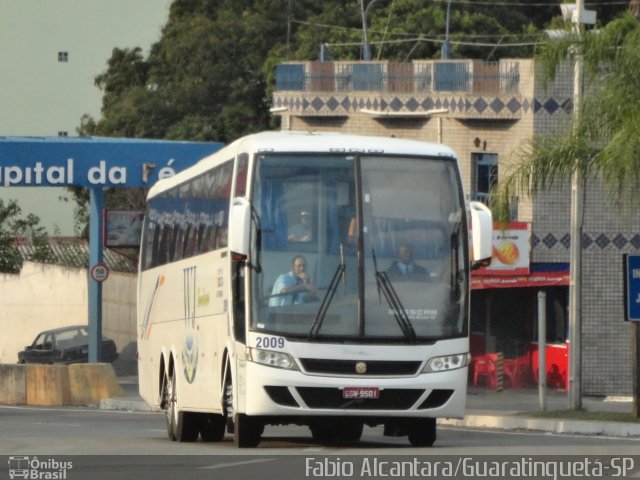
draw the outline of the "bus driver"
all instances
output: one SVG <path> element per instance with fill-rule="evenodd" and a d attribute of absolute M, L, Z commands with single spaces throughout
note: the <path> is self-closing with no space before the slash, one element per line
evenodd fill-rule
<path fill-rule="evenodd" d="M 269 302 L 269 307 L 278 306 L 284 306 L 303 303 L 308 296 L 316 293 L 317 289 L 310 281 L 307 271 L 307 262 L 304 256 L 300 255 L 296 255 L 293 259 L 292 264 L 292 271 L 279 275 L 273 287 L 271 295 L 273 295 Z"/>

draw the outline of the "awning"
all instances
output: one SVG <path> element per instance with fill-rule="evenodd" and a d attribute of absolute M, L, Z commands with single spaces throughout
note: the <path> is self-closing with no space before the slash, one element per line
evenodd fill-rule
<path fill-rule="evenodd" d="M 471 281 L 471 289 L 476 290 L 500 288 L 518 288 L 535 287 L 558 286 L 569 286 L 569 263 L 532 263 L 530 267 L 530 273 L 527 275 L 499 276 L 479 275 L 472 272 Z"/>

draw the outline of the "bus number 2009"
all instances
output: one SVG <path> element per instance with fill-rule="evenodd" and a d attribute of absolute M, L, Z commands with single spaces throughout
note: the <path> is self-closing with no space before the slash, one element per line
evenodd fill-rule
<path fill-rule="evenodd" d="M 256 348 L 284 348 L 285 343 L 285 339 L 282 337 L 257 337 L 256 342 Z"/>

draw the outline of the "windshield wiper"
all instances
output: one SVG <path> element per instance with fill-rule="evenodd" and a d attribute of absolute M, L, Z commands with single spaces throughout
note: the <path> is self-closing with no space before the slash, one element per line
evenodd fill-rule
<path fill-rule="evenodd" d="M 459 233 L 461 222 L 461 220 L 459 213 L 452 228 L 452 232 L 450 238 L 451 245 L 450 245 L 452 254 L 451 255 L 451 301 L 456 302 L 460 297 L 460 273 L 458 265 L 459 265 Z"/>
<path fill-rule="evenodd" d="M 386 272 L 378 271 L 375 252 L 372 248 L 372 255 L 379 297 L 381 301 L 381 292 L 383 293 L 386 300 L 393 313 L 396 320 L 406 338 L 412 343 L 416 343 L 416 334 L 404 307 Z"/>
<path fill-rule="evenodd" d="M 328 309 L 331 303 L 338 286 L 341 278 L 344 278 L 345 272 L 345 268 L 343 247 L 341 243 L 340 248 L 340 263 L 337 267 L 332 279 L 323 298 L 310 331 L 307 338 L 309 341 L 318 336 L 320 330 Z"/>

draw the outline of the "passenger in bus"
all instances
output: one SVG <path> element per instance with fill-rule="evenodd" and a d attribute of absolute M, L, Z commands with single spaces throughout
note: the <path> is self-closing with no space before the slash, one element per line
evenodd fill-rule
<path fill-rule="evenodd" d="M 292 271 L 279 275 L 273 287 L 272 292 L 273 297 L 269 300 L 269 306 L 284 306 L 303 303 L 312 299 L 318 289 L 311 283 L 307 270 L 307 262 L 304 256 L 300 255 L 296 255 L 293 259 L 292 264 Z"/>
<path fill-rule="evenodd" d="M 391 265 L 386 272 L 389 278 L 393 280 L 428 280 L 428 273 L 426 269 L 416 263 L 413 259 L 413 250 L 411 246 L 407 244 L 401 244 L 398 249 L 398 257 Z"/>
<path fill-rule="evenodd" d="M 311 224 L 311 217 L 310 212 L 304 210 L 299 213 L 299 222 L 289 227 L 288 232 L 288 240 L 292 241 L 296 241 L 305 242 L 311 241 L 312 237 Z"/>

